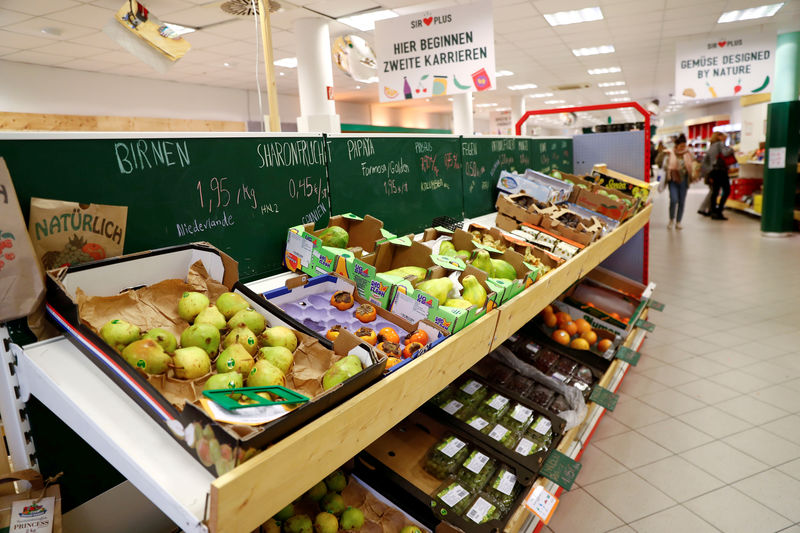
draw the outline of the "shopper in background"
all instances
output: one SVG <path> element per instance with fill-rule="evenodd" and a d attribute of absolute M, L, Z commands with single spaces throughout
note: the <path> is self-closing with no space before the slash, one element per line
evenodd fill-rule
<path fill-rule="evenodd" d="M 709 191 L 700 205 L 698 213 L 704 216 L 711 216 L 712 212 L 711 207 L 711 200 L 713 191 L 711 173 L 715 161 L 710 158 L 710 147 L 721 140 L 724 142 L 724 135 L 720 132 L 713 132 L 709 141 L 709 149 L 706 153 L 701 164 L 700 171 L 700 176 L 704 181 L 705 184 L 709 187 Z"/>
<path fill-rule="evenodd" d="M 708 173 L 712 187 L 708 211 L 712 219 L 721 220 L 728 220 L 723 214 L 724 206 L 730 192 L 730 182 L 728 172 L 729 165 L 735 162 L 733 149 L 725 145 L 726 135 L 721 132 L 715 132 L 712 136 L 710 145 L 703 162 L 704 167 L 709 168 Z"/>
<path fill-rule="evenodd" d="M 663 161 L 663 167 L 666 172 L 666 178 L 669 188 L 670 200 L 668 229 L 682 229 L 681 223 L 686 201 L 686 197 L 690 182 L 694 180 L 692 154 L 688 151 L 685 137 L 682 133 L 675 141 L 674 149 L 667 151 Z"/>

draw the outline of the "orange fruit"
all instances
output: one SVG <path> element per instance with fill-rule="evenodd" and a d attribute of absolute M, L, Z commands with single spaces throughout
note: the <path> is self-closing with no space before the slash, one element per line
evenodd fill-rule
<path fill-rule="evenodd" d="M 570 336 L 574 335 L 578 332 L 578 328 L 575 322 L 571 321 L 561 325 L 563 329 L 567 331 Z"/>
<path fill-rule="evenodd" d="M 386 364 L 386 368 L 387 370 L 392 367 L 399 363 L 402 360 L 396 357 L 388 357 L 387 360 Z"/>
<path fill-rule="evenodd" d="M 556 327 L 557 323 L 557 319 L 555 314 L 551 313 L 545 313 L 543 316 L 543 321 L 546 326 L 550 328 Z"/>
<path fill-rule="evenodd" d="M 612 345 L 612 341 L 608 339 L 601 339 L 598 343 L 597 348 L 600 352 L 604 352 L 608 350 L 611 346 Z"/>
<path fill-rule="evenodd" d="M 543 309 L 542 313 L 545 314 L 547 313 L 554 314 L 554 311 L 552 305 L 548 305 Z"/>
<path fill-rule="evenodd" d="M 580 338 L 584 339 L 591 345 L 595 344 L 596 341 L 597 343 L 597 335 L 594 331 L 590 330 L 580 334 Z"/>
<path fill-rule="evenodd" d="M 559 312 L 555 314 L 557 315 L 556 316 L 559 327 L 566 323 L 572 321 L 571 317 L 568 313 L 564 312 Z"/>
<path fill-rule="evenodd" d="M 591 347 L 588 341 L 582 338 L 576 338 L 571 341 L 569 345 L 572 348 L 582 350 L 587 350 Z"/>
<path fill-rule="evenodd" d="M 579 318 L 574 321 L 577 327 L 578 334 L 582 334 L 588 332 L 592 330 L 592 328 L 589 322 L 582 318 Z"/>
<path fill-rule="evenodd" d="M 570 341 L 570 335 L 565 331 L 561 329 L 556 329 L 552 335 L 552 339 L 560 344 L 564 345 L 568 345 Z"/>

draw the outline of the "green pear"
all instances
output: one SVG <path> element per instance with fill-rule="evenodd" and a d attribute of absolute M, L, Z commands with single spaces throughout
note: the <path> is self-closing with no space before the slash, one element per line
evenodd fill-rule
<path fill-rule="evenodd" d="M 400 533 L 422 533 L 421 529 L 419 527 L 411 525 L 406 525 L 408 526 L 404 526 L 401 530 Z"/>
<path fill-rule="evenodd" d="M 209 306 L 209 301 L 207 296 L 198 292 L 184 292 L 178 303 L 178 313 L 181 318 L 191 323 L 200 312 Z"/>
<path fill-rule="evenodd" d="M 306 515 L 295 515 L 284 522 L 283 527 L 284 533 L 313 533 L 313 526 L 310 518 Z"/>
<path fill-rule="evenodd" d="M 242 296 L 236 293 L 226 292 L 219 296 L 216 302 L 216 306 L 221 313 L 222 313 L 226 320 L 228 320 L 232 317 L 239 311 L 247 308 L 251 305 Z"/>
<path fill-rule="evenodd" d="M 173 359 L 174 370 L 176 377 L 183 379 L 195 379 L 203 376 L 209 373 L 211 368 L 211 363 L 208 354 L 201 348 L 194 346 L 176 349 Z"/>
<path fill-rule="evenodd" d="M 121 353 L 125 346 L 140 338 L 140 332 L 139 328 L 123 320 L 117 319 L 112 319 L 100 328 L 100 335 L 103 340 L 118 352 Z"/>
<path fill-rule="evenodd" d="M 327 512 L 339 516 L 345 509 L 345 505 L 341 495 L 334 492 L 330 492 L 324 496 L 320 503 L 320 507 Z"/>
<path fill-rule="evenodd" d="M 265 360 L 256 361 L 250 373 L 247 377 L 247 387 L 284 386 L 285 382 L 284 374 L 270 362 Z"/>
<path fill-rule="evenodd" d="M 364 515 L 362 511 L 353 507 L 349 507 L 342 513 L 341 520 L 341 529 L 348 531 L 352 531 L 359 530 L 364 524 Z"/>
<path fill-rule="evenodd" d="M 294 516 L 294 507 L 292 503 L 290 503 L 275 515 L 274 518 L 279 521 L 285 521 Z"/>
<path fill-rule="evenodd" d="M 293 353 L 296 349 L 298 344 L 298 339 L 292 330 L 283 326 L 274 326 L 276 327 L 267 328 L 260 337 L 259 340 L 261 346 L 283 346 Z"/>
<path fill-rule="evenodd" d="M 328 490 L 324 481 L 321 481 L 318 483 L 307 492 L 308 497 L 313 501 L 318 502 L 324 497 Z"/>
<path fill-rule="evenodd" d="M 221 373 L 210 376 L 204 385 L 203 390 L 233 389 L 243 387 L 243 379 L 241 373 L 234 371 Z"/>
<path fill-rule="evenodd" d="M 489 277 L 495 277 L 494 270 L 491 258 L 489 252 L 485 250 L 478 250 L 475 257 L 471 263 L 474 267 L 482 270 L 487 273 Z"/>
<path fill-rule="evenodd" d="M 439 249 L 439 255 L 450 256 L 456 256 L 456 251 L 453 242 L 448 240 L 441 242 Z"/>
<path fill-rule="evenodd" d="M 335 515 L 327 512 L 321 512 L 315 517 L 314 526 L 315 533 L 337 533 L 339 529 L 339 525 L 338 520 Z"/>
<path fill-rule="evenodd" d="M 485 289 L 474 275 L 466 275 L 461 281 L 463 286 L 462 297 L 465 300 L 470 302 L 476 306 L 481 307 L 485 304 L 487 297 L 487 293 Z"/>
<path fill-rule="evenodd" d="M 258 356 L 260 360 L 267 360 L 282 371 L 286 375 L 293 362 L 294 357 L 291 351 L 282 346 L 270 346 L 259 349 Z"/>
<path fill-rule="evenodd" d="M 243 376 L 247 376 L 250 372 L 254 363 L 254 359 L 241 344 L 235 343 L 226 348 L 221 352 L 216 361 L 216 366 L 218 373 L 235 371 Z"/>
<path fill-rule="evenodd" d="M 466 250 L 457 250 L 456 252 L 456 256 L 460 258 L 464 261 L 468 261 L 471 256 L 471 252 Z"/>
<path fill-rule="evenodd" d="M 253 309 L 251 307 L 237 312 L 231 317 L 227 324 L 230 329 L 234 329 L 238 327 L 245 327 L 249 329 L 257 335 L 263 332 L 267 325 L 265 317 Z"/>
<path fill-rule="evenodd" d="M 245 327 L 239 327 L 230 331 L 223 341 L 223 348 L 227 348 L 237 343 L 243 346 L 250 355 L 254 355 L 258 349 L 258 340 L 254 333 Z"/>
<path fill-rule="evenodd" d="M 281 533 L 281 529 L 279 524 L 274 518 L 270 518 L 262 527 L 263 533 Z"/>
<path fill-rule="evenodd" d="M 130 365 L 143 371 L 150 374 L 162 374 L 166 372 L 170 361 L 170 357 L 156 341 L 149 338 L 137 340 L 133 342 L 123 349 L 122 356 Z"/>
<path fill-rule="evenodd" d="M 153 340 L 159 344 L 166 353 L 173 353 L 177 347 L 177 341 L 172 333 L 162 328 L 154 328 L 145 333 L 142 338 L 148 338 Z"/>
<path fill-rule="evenodd" d="M 181 346 L 185 348 L 193 346 L 199 347 L 205 350 L 209 354 L 215 354 L 220 344 L 220 333 L 218 329 L 210 324 L 202 323 L 192 325 L 184 330 L 181 335 Z"/>
<path fill-rule="evenodd" d="M 354 355 L 348 355 L 335 363 L 326 371 L 323 377 L 323 389 L 328 390 L 334 387 L 353 376 L 359 373 L 362 369 L 360 360 Z"/>
<path fill-rule="evenodd" d="M 343 472 L 338 469 L 332 473 L 325 478 L 324 482 L 329 491 L 341 493 L 345 489 L 347 484 L 347 480 Z"/>
<path fill-rule="evenodd" d="M 226 322 L 225 318 L 215 305 L 211 305 L 200 312 L 195 319 L 193 324 L 202 324 L 200 323 L 211 324 L 219 330 L 226 328 Z"/>

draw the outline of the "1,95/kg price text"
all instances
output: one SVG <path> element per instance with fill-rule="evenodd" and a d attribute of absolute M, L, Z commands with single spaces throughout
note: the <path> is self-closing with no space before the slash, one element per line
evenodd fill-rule
<path fill-rule="evenodd" d="M 384 187 L 386 195 L 389 196 L 403 194 L 408 192 L 408 183 L 406 182 L 397 183 L 392 179 L 384 181 Z"/>
<path fill-rule="evenodd" d="M 228 189 L 226 185 L 227 177 L 220 178 L 214 177 L 209 179 L 207 184 L 204 184 L 203 180 L 198 180 L 196 187 L 199 197 L 201 209 L 207 207 L 210 214 L 214 208 L 226 208 L 234 202 L 238 205 L 248 206 L 255 210 L 260 210 L 261 214 L 268 213 L 278 212 L 278 208 L 277 204 L 265 204 L 260 206 L 256 197 L 256 192 L 254 188 L 245 184 L 238 185 L 232 190 Z"/>

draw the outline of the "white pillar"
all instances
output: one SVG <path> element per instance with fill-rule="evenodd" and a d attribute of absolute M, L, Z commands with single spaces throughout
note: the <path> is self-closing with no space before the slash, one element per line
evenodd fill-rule
<path fill-rule="evenodd" d="M 516 128 L 517 123 L 525 112 L 525 103 L 523 95 L 511 95 L 511 112 L 512 130 L 512 134 L 515 134 Z M 525 133 L 525 128 L 524 125 L 521 133 L 524 135 Z"/>
<path fill-rule="evenodd" d="M 459 93 L 453 95 L 452 109 L 453 115 L 453 134 L 460 135 L 473 135 L 474 131 L 472 103 L 473 99 L 472 91 L 471 92 Z"/>
<path fill-rule="evenodd" d="M 298 18 L 294 23 L 294 32 L 297 38 L 296 47 L 298 64 L 297 71 L 301 116 L 297 118 L 298 132 L 324 132 L 329 133 L 340 132 L 340 117 L 336 114 L 334 101 L 328 99 L 327 87 L 333 87 L 333 78 L 329 27 L 326 19 L 318 18 Z"/>

